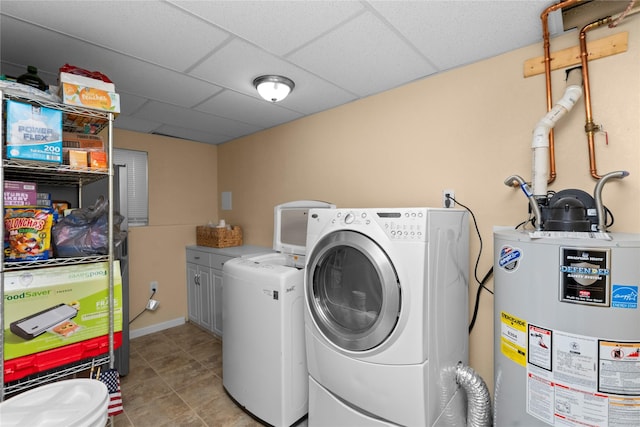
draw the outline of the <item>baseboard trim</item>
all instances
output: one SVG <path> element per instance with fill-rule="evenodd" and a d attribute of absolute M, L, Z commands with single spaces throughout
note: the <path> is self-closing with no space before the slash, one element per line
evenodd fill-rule
<path fill-rule="evenodd" d="M 133 330 L 130 330 L 130 339 L 135 339 L 135 338 L 150 334 L 181 325 L 185 323 L 185 317 L 181 317 L 175 319 L 159 323 L 149 326 Z"/>

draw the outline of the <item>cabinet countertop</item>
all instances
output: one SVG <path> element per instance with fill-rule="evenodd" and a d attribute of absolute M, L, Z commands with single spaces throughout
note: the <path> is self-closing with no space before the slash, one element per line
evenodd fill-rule
<path fill-rule="evenodd" d="M 191 245 L 186 247 L 187 250 L 196 250 L 220 255 L 224 255 L 232 257 L 238 257 L 254 255 L 266 253 L 274 252 L 272 248 L 252 245 L 244 245 L 231 247 L 221 248 L 208 247 L 204 246 Z"/>

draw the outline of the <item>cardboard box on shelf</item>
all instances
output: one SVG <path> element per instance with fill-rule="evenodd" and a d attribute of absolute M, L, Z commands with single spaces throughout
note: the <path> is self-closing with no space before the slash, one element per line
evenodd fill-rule
<path fill-rule="evenodd" d="M 71 169 L 86 169 L 88 166 L 88 160 L 87 151 L 72 149 L 68 150 L 68 163 Z"/>
<path fill-rule="evenodd" d="M 63 82 L 60 88 L 62 100 L 64 104 L 79 106 L 87 108 L 119 113 L 120 111 L 120 103 L 119 94 L 112 92 L 108 92 L 100 89 Z"/>
<path fill-rule="evenodd" d="M 4 181 L 4 206 L 28 206 L 37 204 L 37 184 L 32 182 L 12 181 Z"/>
<path fill-rule="evenodd" d="M 5 272 L 5 296 L 4 307 L 5 325 L 9 325 L 5 332 L 4 341 L 4 354 L 5 360 L 16 358 L 87 340 L 107 334 L 109 329 L 109 266 L 107 262 Z M 122 284 L 119 261 L 114 262 L 114 331 L 122 331 Z"/>
<path fill-rule="evenodd" d="M 108 169 L 107 155 L 106 151 L 89 151 L 89 166 L 93 169 Z"/>
<path fill-rule="evenodd" d="M 60 84 L 65 83 L 69 83 L 74 84 L 80 86 L 91 87 L 106 91 L 107 92 L 115 92 L 115 86 L 113 83 L 105 82 L 105 81 L 70 73 L 60 72 L 59 79 Z"/>
<path fill-rule="evenodd" d="M 62 143 L 63 141 L 63 147 L 67 148 L 82 149 L 87 149 L 104 150 L 104 142 L 101 136 L 92 134 L 87 134 L 71 132 L 63 132 Z"/>
<path fill-rule="evenodd" d="M 6 144 L 7 148 L 6 155 L 8 159 L 17 159 L 43 161 L 57 163 L 62 163 L 62 112 L 59 110 L 33 105 L 12 100 L 8 100 L 6 104 Z"/>

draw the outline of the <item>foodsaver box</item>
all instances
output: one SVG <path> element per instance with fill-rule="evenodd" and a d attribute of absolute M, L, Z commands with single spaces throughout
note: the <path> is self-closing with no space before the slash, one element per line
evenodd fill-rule
<path fill-rule="evenodd" d="M 108 279 L 109 269 L 108 262 L 96 263 L 5 272 L 4 330 L 4 353 L 5 361 L 84 341 L 108 334 L 109 328 Z M 119 260 L 114 265 L 114 332 L 122 331 L 122 284 Z"/>
<path fill-rule="evenodd" d="M 17 159 L 43 161 L 58 163 L 62 163 L 62 111 L 36 105 L 24 103 L 12 100 L 8 100 L 6 104 L 7 117 L 6 130 L 6 155 L 8 159 Z"/>

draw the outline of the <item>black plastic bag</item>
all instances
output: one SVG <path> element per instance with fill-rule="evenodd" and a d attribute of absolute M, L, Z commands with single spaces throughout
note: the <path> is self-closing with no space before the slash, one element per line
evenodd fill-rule
<path fill-rule="evenodd" d="M 108 202 L 101 196 L 93 205 L 87 208 L 76 209 L 56 223 L 52 228 L 52 233 L 55 255 L 59 257 L 75 257 L 95 255 L 108 255 Z M 113 221 L 114 247 L 125 238 L 127 233 L 120 231 L 119 225 L 123 222 L 124 216 L 114 212 Z"/>

